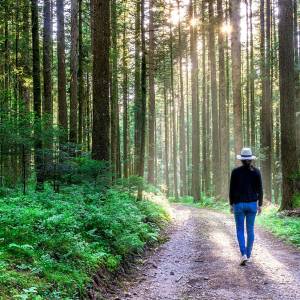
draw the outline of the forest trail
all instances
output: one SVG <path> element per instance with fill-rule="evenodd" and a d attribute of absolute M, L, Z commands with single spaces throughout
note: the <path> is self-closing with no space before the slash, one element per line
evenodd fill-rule
<path fill-rule="evenodd" d="M 171 208 L 174 221 L 169 240 L 159 248 L 130 274 L 128 278 L 122 283 L 123 287 L 104 299 L 130 299 L 143 300 L 176 299 L 180 300 L 191 299 L 256 299 L 294 299 L 300 299 L 300 251 L 293 247 L 285 244 L 260 228 L 256 227 L 256 239 L 253 251 L 253 262 L 245 267 L 239 266 L 239 254 L 235 234 L 235 228 L 232 216 L 206 209 L 199 209 L 175 204 Z"/>

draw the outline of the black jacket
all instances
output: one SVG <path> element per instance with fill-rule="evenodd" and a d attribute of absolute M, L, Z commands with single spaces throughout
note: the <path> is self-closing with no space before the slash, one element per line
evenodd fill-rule
<path fill-rule="evenodd" d="M 232 170 L 230 181 L 230 186 L 229 195 L 230 205 L 240 202 L 250 202 L 259 201 L 259 206 L 262 206 L 263 200 L 263 191 L 261 175 L 259 169 L 252 166 L 250 167 L 242 165 L 242 166 L 236 168 Z"/>

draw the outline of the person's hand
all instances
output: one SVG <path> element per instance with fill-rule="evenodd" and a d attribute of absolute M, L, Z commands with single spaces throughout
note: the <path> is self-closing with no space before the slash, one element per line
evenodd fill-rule
<path fill-rule="evenodd" d="M 234 206 L 230 205 L 230 213 L 233 214 L 234 210 L 233 212 L 233 207 Z"/>
<path fill-rule="evenodd" d="M 258 206 L 257 213 L 259 216 L 262 212 L 262 207 L 260 206 Z"/>

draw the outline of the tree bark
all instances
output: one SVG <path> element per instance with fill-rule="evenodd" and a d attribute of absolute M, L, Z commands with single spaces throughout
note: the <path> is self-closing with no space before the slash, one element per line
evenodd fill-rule
<path fill-rule="evenodd" d="M 23 2 L 22 17 L 22 29 L 20 51 L 21 49 L 20 65 L 23 69 L 23 73 L 20 77 L 20 86 L 19 86 L 21 98 L 23 99 L 25 112 L 30 113 L 30 89 L 26 83 L 26 79 L 32 77 L 30 65 L 31 67 L 30 46 L 30 19 L 28 18 L 30 7 L 30 1 L 28 0 Z M 30 175 L 30 155 L 31 155 L 29 147 L 24 143 L 22 146 L 22 169 L 23 191 L 26 192 L 26 181 Z M 28 119 L 26 122 L 27 126 L 30 126 L 30 122 Z M 3 166 L 2 164 L 0 168 Z M 1 170 L 0 174 L 2 174 Z"/>
<path fill-rule="evenodd" d="M 272 94 L 271 71 L 271 4 L 270 0 L 266 0 L 266 95 L 264 109 L 265 113 L 264 115 L 265 121 L 265 125 L 264 129 L 265 133 L 264 141 L 264 145 L 262 145 L 266 147 L 266 159 L 263 163 L 266 175 L 264 179 L 264 186 L 265 198 L 270 201 L 272 201 L 272 158 L 273 160 L 272 153 Z"/>
<path fill-rule="evenodd" d="M 190 28 L 190 48 L 192 67 L 191 73 L 192 95 L 192 195 L 195 201 L 200 201 L 201 197 L 200 190 L 201 192 L 200 183 L 200 173 L 199 169 L 200 157 L 199 153 L 200 151 L 200 143 L 199 138 L 200 134 L 199 123 L 199 108 L 198 85 L 198 67 L 197 44 L 197 29 L 191 23 Z M 195 15 L 195 10 L 193 5 L 193 1 L 191 0 L 189 8 L 189 13 L 191 20 Z"/>
<path fill-rule="evenodd" d="M 140 159 L 139 157 L 141 138 L 140 134 L 141 122 L 141 109 L 140 105 L 141 91 L 141 57 L 140 59 L 141 45 L 141 15 L 140 17 L 141 11 L 140 2 L 136 2 L 135 21 L 135 55 L 134 88 L 134 117 L 135 121 L 134 130 L 134 174 L 138 176 L 139 170 L 139 163 Z"/>
<path fill-rule="evenodd" d="M 186 161 L 186 148 L 185 125 L 185 106 L 184 91 L 183 80 L 182 51 L 183 47 L 182 38 L 182 26 L 180 16 L 179 17 L 178 31 L 179 39 L 179 82 L 180 95 L 179 114 L 179 146 L 180 168 L 180 192 L 181 196 L 185 195 L 187 194 Z M 180 9 L 180 4 L 179 0 L 177 0 L 177 6 L 178 12 Z"/>
<path fill-rule="evenodd" d="M 44 18 L 43 39 L 43 84 L 44 89 L 43 114 L 46 115 L 47 122 L 46 125 L 46 129 L 52 131 L 53 121 L 53 111 L 52 88 L 52 38 L 53 32 L 52 27 L 51 0 L 44 0 L 44 5 L 43 14 Z M 53 155 L 49 150 L 53 149 L 53 136 L 51 131 L 48 139 L 43 146 L 48 150 L 49 155 L 48 153 L 45 157 L 45 164 L 49 166 L 53 164 Z"/>
<path fill-rule="evenodd" d="M 168 110 L 168 105 L 167 92 L 166 79 L 164 75 L 164 85 L 163 89 L 164 95 L 164 128 L 165 140 L 164 144 L 165 160 L 165 176 L 166 192 L 167 198 L 169 195 L 169 129 Z M 164 74 L 166 73 L 165 70 L 165 63 L 164 66 Z"/>
<path fill-rule="evenodd" d="M 173 162 L 173 169 L 174 191 L 174 195 L 175 199 L 178 199 L 178 188 L 177 167 L 177 142 L 176 121 L 176 107 L 175 103 L 174 86 L 174 76 L 173 57 L 174 53 L 173 52 L 173 38 L 172 25 L 170 24 L 170 69 L 171 93 L 171 102 L 172 108 L 171 106 L 172 114 L 172 136 Z"/>
<path fill-rule="evenodd" d="M 44 0 L 44 12 L 43 10 L 44 17 L 43 40 L 43 60 L 44 94 L 44 101 L 43 112 L 47 114 L 50 119 L 49 121 L 49 125 L 52 126 L 53 118 L 53 113 L 52 90 L 52 38 L 53 32 L 52 28 L 51 11 L 51 0 Z"/>
<path fill-rule="evenodd" d="M 250 145 L 251 132 L 250 119 L 250 102 L 251 104 L 250 98 L 251 100 L 250 91 L 250 75 L 251 77 L 250 70 L 250 65 L 249 44 L 249 5 L 247 0 L 246 5 L 246 98 L 246 122 L 245 141 L 246 145 Z"/>
<path fill-rule="evenodd" d="M 213 137 L 212 150 L 213 158 L 212 156 L 213 172 L 213 194 L 218 197 L 220 196 L 220 157 L 219 134 L 219 121 L 218 102 L 217 91 L 216 68 L 215 40 L 215 21 L 214 12 L 213 1 L 209 1 L 209 23 L 210 21 L 209 28 L 209 55 L 211 78 L 211 90 L 212 112 L 212 127 Z"/>
<path fill-rule="evenodd" d="M 272 194 L 271 193 L 271 125 L 271 108 L 272 106 L 271 101 L 270 78 L 270 4 L 269 0 L 267 0 L 267 16 L 265 19 L 265 1 L 261 0 L 260 9 L 260 32 L 261 76 L 262 87 L 261 108 L 262 106 L 261 115 L 261 119 L 260 123 L 261 127 L 261 148 L 264 154 L 264 157 L 261 163 L 264 191 L 264 196 L 266 200 L 271 201 Z"/>
<path fill-rule="evenodd" d="M 242 134 L 243 134 L 241 112 L 242 114 L 241 105 L 241 53 L 240 30 L 240 0 L 233 0 L 230 2 L 231 8 L 231 23 L 232 27 L 231 42 L 232 68 L 232 80 L 233 102 L 234 126 L 234 146 L 235 154 L 239 154 L 243 145 Z"/>
<path fill-rule="evenodd" d="M 57 68 L 58 72 L 57 76 L 58 90 L 58 124 L 65 130 L 65 134 L 67 134 L 68 126 L 67 106 L 66 97 L 66 81 L 65 58 L 65 39 L 64 16 L 64 0 L 56 0 L 57 24 Z M 64 143 L 67 139 L 64 136 L 60 141 Z"/>
<path fill-rule="evenodd" d="M 231 104 L 230 81 L 230 75 L 229 64 L 230 58 L 229 51 L 230 53 L 229 46 L 229 40 L 228 35 L 226 35 L 225 42 L 226 51 L 225 56 L 225 64 L 226 84 L 226 126 L 227 130 L 226 135 L 226 147 L 228 154 L 227 158 L 227 162 L 226 164 L 229 172 L 231 166 L 230 161 L 230 153 L 231 149 L 230 144 L 230 133 L 231 135 L 230 128 L 230 108 Z M 228 5 L 228 1 L 226 1 L 226 7 L 225 5 L 226 11 L 225 15 L 226 21 L 226 25 L 228 25 L 229 13 Z"/>
<path fill-rule="evenodd" d="M 189 88 L 190 90 L 189 83 L 189 54 L 188 47 L 186 47 L 185 55 L 186 59 L 186 69 L 185 67 L 186 73 L 186 123 L 186 158 L 187 184 L 187 194 L 191 196 L 191 171 L 190 173 L 191 155 L 190 150 L 191 146 L 190 131 L 191 133 L 190 127 L 191 129 L 190 123 L 190 119 L 191 107 L 189 99 L 190 99 L 189 94 Z"/>
<path fill-rule="evenodd" d="M 249 6 L 250 14 L 249 12 L 250 24 L 250 73 L 251 71 L 250 78 L 250 111 L 251 119 L 250 121 L 251 133 L 250 143 L 253 148 L 257 147 L 256 146 L 256 130 L 255 123 L 256 125 L 255 106 L 255 97 L 254 78 L 255 74 L 253 73 L 255 72 L 254 67 L 254 55 L 253 34 L 253 19 L 252 4 L 252 0 L 249 1 Z"/>
<path fill-rule="evenodd" d="M 297 153 L 298 161 L 300 161 L 300 69 L 299 71 L 300 65 L 300 49 L 299 40 L 300 34 L 298 22 L 298 7 L 297 0 L 294 0 L 294 23 L 293 27 L 294 35 L 294 44 L 295 62 L 296 68 L 295 75 L 296 87 L 295 85 L 296 106 L 296 126 L 297 130 L 296 131 Z"/>
<path fill-rule="evenodd" d="M 79 9 L 78 4 L 78 0 L 71 0 L 71 67 L 70 69 L 71 73 L 70 96 L 70 118 L 69 125 L 70 123 L 69 136 L 69 140 L 73 143 L 77 143 L 78 139 L 77 128 L 78 130 L 78 40 L 79 36 L 78 21 L 78 15 Z"/>
<path fill-rule="evenodd" d="M 123 118 L 123 175 L 126 179 L 129 175 L 129 148 L 128 146 L 129 134 L 128 107 L 128 62 L 127 41 L 126 18 L 126 6 L 127 2 L 125 1 L 124 15 L 123 36 L 123 55 L 122 59 L 123 67 Z"/>
<path fill-rule="evenodd" d="M 218 41 L 219 63 L 219 117 L 220 122 L 219 125 L 220 147 L 220 174 L 219 178 L 220 190 L 220 197 L 223 199 L 227 199 L 228 181 L 228 177 L 229 173 L 227 160 L 229 156 L 227 145 L 227 125 L 226 92 L 225 64 L 225 59 L 224 50 L 225 46 L 223 34 L 220 29 L 224 21 L 223 14 L 222 0 L 217 0 L 218 19 L 218 23 L 219 27 L 218 34 Z"/>
<path fill-rule="evenodd" d="M 207 79 L 206 72 L 206 29 L 204 25 L 202 27 L 202 190 L 207 194 L 208 186 L 207 182 L 208 180 L 208 166 L 207 162 L 208 158 L 207 151 L 208 138 L 207 133 L 207 102 L 206 83 Z M 206 2 L 203 0 L 202 3 L 202 24 L 205 24 L 205 14 Z"/>
<path fill-rule="evenodd" d="M 112 32 L 112 71 L 111 78 L 112 76 L 111 89 L 112 87 L 111 94 L 111 158 L 113 174 L 113 178 L 120 178 L 120 164 L 119 141 L 120 136 L 119 131 L 119 113 L 118 96 L 119 92 L 118 89 L 118 46 L 117 42 L 118 36 L 117 11 L 117 5 L 116 0 L 112 0 L 111 7 L 112 16 L 111 14 Z"/>
<path fill-rule="evenodd" d="M 293 0 L 278 0 L 279 8 L 279 57 L 280 91 L 280 104 L 281 126 L 281 152 L 282 174 L 282 195 L 281 210 L 289 209 L 293 209 L 293 198 L 295 191 L 294 183 L 291 177 L 298 171 L 298 166 L 296 149 L 295 108 L 295 89 L 294 60 L 293 37 Z"/>
<path fill-rule="evenodd" d="M 40 59 L 39 40 L 39 36 L 38 5 L 38 0 L 31 0 L 31 7 L 32 29 L 32 65 L 33 87 L 33 108 L 35 115 L 34 123 L 35 137 L 35 144 L 34 146 L 35 150 L 34 159 L 36 175 L 36 180 L 37 182 L 36 189 L 40 191 L 43 187 L 44 176 L 43 171 L 42 148 L 42 144 L 40 136 L 41 130 L 41 94 L 40 71 Z"/>
<path fill-rule="evenodd" d="M 139 162 L 139 171 L 138 175 L 143 178 L 144 176 L 145 149 L 146 122 L 146 99 L 147 95 L 146 88 L 146 74 L 147 70 L 146 65 L 146 52 L 145 29 L 145 0 L 141 0 L 141 49 L 142 53 L 141 70 L 141 101 L 140 105 L 141 109 L 141 125 L 140 129 L 141 133 L 141 138 L 139 154 L 140 161 Z M 138 189 L 138 199 L 142 199 L 142 195 L 143 185 L 141 184 Z"/>
<path fill-rule="evenodd" d="M 98 160 L 109 161 L 110 157 L 109 152 L 110 148 L 109 133 L 110 122 L 109 103 L 109 83 L 110 79 L 109 74 L 109 60 L 110 38 L 110 0 L 92 0 L 92 13 L 93 23 L 92 34 L 93 40 L 92 44 L 93 56 L 93 119 L 92 142 L 92 158 Z"/>
<path fill-rule="evenodd" d="M 155 63 L 154 58 L 155 46 L 154 15 L 153 11 L 154 5 L 154 0 L 150 0 L 149 3 L 149 52 L 148 56 L 149 60 L 149 112 L 148 117 L 149 115 L 148 122 L 148 182 L 154 185 L 154 172 L 155 150 Z"/>
<path fill-rule="evenodd" d="M 84 92 L 84 78 L 83 63 L 84 59 L 83 44 L 83 30 L 82 9 L 82 0 L 78 0 L 78 55 L 78 140 L 78 144 L 83 144 L 83 135 L 84 121 L 83 123 L 84 117 L 85 97 Z"/>

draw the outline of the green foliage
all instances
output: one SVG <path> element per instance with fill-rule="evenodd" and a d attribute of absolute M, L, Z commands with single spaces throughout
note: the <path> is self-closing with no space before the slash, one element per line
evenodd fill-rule
<path fill-rule="evenodd" d="M 286 217 L 278 215 L 277 208 L 273 207 L 266 209 L 263 213 L 257 220 L 258 223 L 266 228 L 270 231 L 277 236 L 294 244 L 300 247 L 300 218 L 294 217 Z"/>
<path fill-rule="evenodd" d="M 194 205 L 195 203 L 192 196 L 183 196 L 176 200 L 176 198 L 172 196 L 170 198 L 169 196 L 169 201 L 175 203 L 182 203 L 187 204 Z"/>
<path fill-rule="evenodd" d="M 298 193 L 294 195 L 293 200 L 293 208 L 300 208 L 300 194 Z"/>
<path fill-rule="evenodd" d="M 130 176 L 127 178 L 123 178 L 117 179 L 116 184 L 117 185 L 119 189 L 121 189 L 125 191 L 132 192 L 136 191 L 140 185 L 141 185 L 145 186 L 145 182 L 144 178 L 137 176 Z"/>
<path fill-rule="evenodd" d="M 35 299 L 76 299 L 83 295 L 93 273 L 102 267 L 112 271 L 116 270 L 126 256 L 142 251 L 146 243 L 153 243 L 158 240 L 159 230 L 167 219 L 166 213 L 159 207 L 149 201 L 136 201 L 132 194 L 112 188 L 101 191 L 93 185 L 72 185 L 61 190 L 61 193 L 54 193 L 48 184 L 43 192 L 38 193 L 32 192 L 25 196 L 16 195 L 0 199 L 0 298 Z M 87 168 L 89 163 L 81 162 L 80 167 Z"/>
<path fill-rule="evenodd" d="M 181 197 L 176 201 L 174 197 L 170 197 L 169 200 L 172 202 L 177 202 L 182 203 L 193 206 L 193 207 L 202 208 L 208 208 L 226 211 L 229 209 L 229 205 L 227 201 L 223 201 L 223 200 L 216 201 L 214 197 L 205 195 L 203 192 L 201 196 L 201 201 L 197 202 L 194 201 L 192 196 L 187 196 Z"/>
<path fill-rule="evenodd" d="M 48 171 L 44 179 L 50 180 L 54 182 L 60 186 L 62 185 L 79 184 L 83 183 L 88 184 L 92 184 L 100 190 L 106 190 L 110 186 L 111 182 L 111 173 L 109 169 L 109 165 L 107 162 L 101 161 L 92 160 L 87 153 L 82 155 L 75 158 L 73 154 L 77 152 L 78 150 L 75 145 L 66 144 L 59 150 L 59 159 L 54 161 L 50 159 L 46 168 Z"/>
<path fill-rule="evenodd" d="M 35 118 L 35 112 L 29 112 L 25 105 L 24 101 L 21 99 L 12 99 L 12 104 L 8 107 L 5 103 L 5 98 L 0 94 L 0 105 L 1 109 L 0 114 L 0 144 L 6 149 L 23 146 L 27 149 L 34 146 L 37 141 L 47 144 L 51 139 L 62 137 L 65 133 L 62 129 L 57 126 L 48 126 L 52 117 L 44 113 L 41 120 Z"/>

